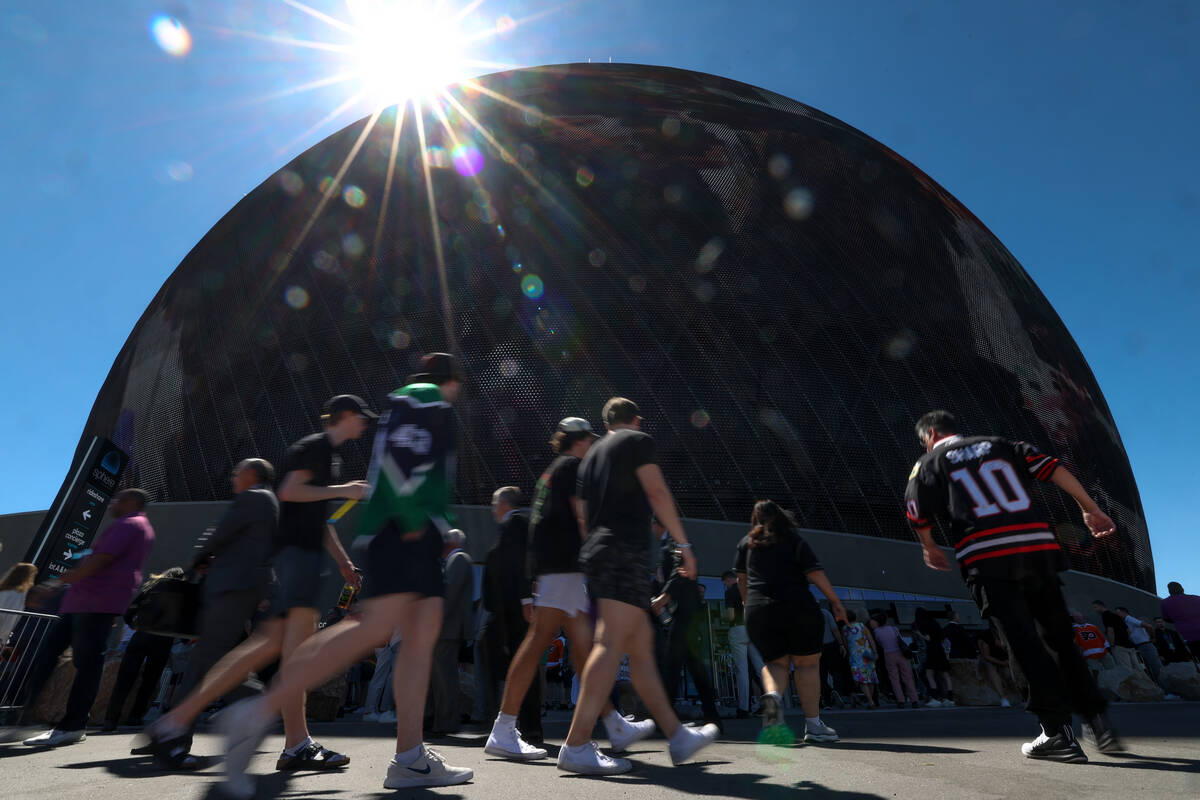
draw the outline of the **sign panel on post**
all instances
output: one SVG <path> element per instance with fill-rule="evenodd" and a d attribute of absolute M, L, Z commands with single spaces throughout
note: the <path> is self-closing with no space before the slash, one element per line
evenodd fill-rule
<path fill-rule="evenodd" d="M 128 455 L 109 440 L 96 436 L 93 440 L 76 470 L 68 479 L 68 489 L 58 504 L 48 512 L 41 529 L 30 546 L 25 560 L 39 566 L 38 579 L 60 575 L 77 564 L 79 555 L 87 551 L 100 528 L 106 514 L 109 501 L 117 489 L 121 475 L 128 461 Z"/>

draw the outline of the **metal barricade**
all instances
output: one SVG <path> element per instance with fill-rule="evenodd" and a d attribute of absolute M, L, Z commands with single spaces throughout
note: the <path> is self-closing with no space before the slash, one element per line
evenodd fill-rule
<path fill-rule="evenodd" d="M 32 672 L 42 646 L 53 623 L 58 620 L 58 616 L 31 612 L 0 609 L 0 628 L 8 628 L 10 623 L 16 618 L 6 642 L 0 646 L 0 713 L 19 709 L 25 700 L 26 689 L 33 677 Z"/>

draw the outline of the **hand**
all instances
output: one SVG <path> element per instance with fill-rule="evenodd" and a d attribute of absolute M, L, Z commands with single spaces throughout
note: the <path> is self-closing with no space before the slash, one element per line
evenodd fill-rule
<path fill-rule="evenodd" d="M 367 483 L 364 481 L 353 481 L 343 485 L 342 489 L 344 490 L 342 496 L 347 499 L 360 500 L 364 497 L 367 489 Z"/>
<path fill-rule="evenodd" d="M 532 623 L 533 613 L 533 607 L 532 603 L 522 603 L 522 612 L 524 620 L 528 624 Z"/>
<path fill-rule="evenodd" d="M 347 561 L 339 565 L 339 570 L 346 582 L 354 587 L 356 591 L 361 589 L 362 583 L 362 577 L 361 573 L 357 572 L 352 562 Z"/>
<path fill-rule="evenodd" d="M 1095 538 L 1100 539 L 1115 533 L 1115 523 L 1104 513 L 1098 509 L 1094 512 L 1084 512 L 1083 517 L 1084 523 Z"/>
<path fill-rule="evenodd" d="M 845 608 L 839 601 L 833 601 L 830 605 L 830 610 L 836 621 L 840 622 L 844 624 L 848 624 L 848 620 Z"/>
<path fill-rule="evenodd" d="M 939 571 L 949 571 L 951 568 L 948 560 L 945 554 L 937 545 L 930 547 L 924 547 L 923 550 L 924 563 L 930 568 Z"/>
<path fill-rule="evenodd" d="M 661 614 L 669 599 L 668 595 L 662 594 L 651 600 L 651 609 L 655 615 L 661 615 Z"/>
<path fill-rule="evenodd" d="M 681 554 L 682 565 L 676 571 L 685 578 L 694 579 L 697 574 L 697 563 L 691 548 L 685 548 L 680 550 Z"/>

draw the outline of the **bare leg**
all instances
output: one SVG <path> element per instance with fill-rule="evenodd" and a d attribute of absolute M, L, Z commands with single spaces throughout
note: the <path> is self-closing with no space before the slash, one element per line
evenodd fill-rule
<path fill-rule="evenodd" d="M 649 618 L 644 611 L 639 611 L 633 622 L 633 630 L 628 638 L 630 658 L 630 677 L 636 692 L 665 736 L 669 739 L 677 732 L 681 724 L 667 695 L 653 654 L 654 634 Z M 608 678 L 607 684 L 600 685 L 598 690 L 607 697 L 615 676 L 615 670 L 613 676 Z M 617 650 L 617 667 L 623 651 Z M 588 740 L 586 730 L 582 741 Z M 618 603 L 630 609 L 634 607 Z M 576 729 L 573 720 L 572 733 Z M 611 704 L 606 703 L 607 708 L 611 708 Z"/>
<path fill-rule="evenodd" d="M 646 612 L 638 607 L 607 598 L 598 600 L 600 612 L 595 644 L 590 653 L 581 676 L 581 687 L 570 730 L 564 745 L 578 747 L 587 742 L 614 683 L 621 658 L 626 651 L 631 653 L 631 675 L 636 691 L 651 711 L 663 732 L 669 736 L 678 728 L 679 723 L 667 701 L 653 661 L 652 637 Z"/>
<path fill-rule="evenodd" d="M 577 674 L 581 675 L 592 648 L 594 631 L 588 616 L 581 612 L 572 617 L 568 616 L 564 618 L 562 625 L 570 646 L 572 664 Z M 606 700 L 601 716 L 615 710 L 610 700 Z"/>
<path fill-rule="evenodd" d="M 875 705 L 875 699 L 874 684 L 867 682 L 859 684 L 870 705 Z"/>
<path fill-rule="evenodd" d="M 786 689 L 788 681 L 788 656 L 784 656 L 778 659 L 765 663 L 762 672 L 763 684 L 765 693 L 775 693 L 782 697 Z"/>
<path fill-rule="evenodd" d="M 535 607 L 533 611 L 532 622 L 523 641 L 514 655 L 508 670 L 500 711 L 514 716 L 519 713 L 521 705 L 539 666 L 541 654 L 546 650 L 567 618 L 566 613 L 558 609 L 543 607 Z"/>
<path fill-rule="evenodd" d="M 400 614 L 401 640 L 393 672 L 393 688 L 396 705 L 397 723 L 396 753 L 404 752 L 420 745 L 422 741 L 422 725 L 434 648 L 440 632 L 444 602 L 443 597 L 421 597 L 406 604 Z"/>
<path fill-rule="evenodd" d="M 285 619 L 280 674 L 286 674 L 289 659 L 299 646 L 315 633 L 318 619 L 318 610 L 311 608 L 292 608 Z M 285 749 L 294 747 L 309 737 L 305 709 L 305 693 L 302 689 L 285 700 L 281 709 L 285 734 Z"/>
<path fill-rule="evenodd" d="M 192 693 L 162 717 L 160 723 L 170 728 L 181 729 L 188 728 L 205 708 L 223 695 L 237 686 L 252 672 L 261 669 L 280 656 L 284 634 L 284 624 L 282 620 L 274 619 L 263 623 L 251 637 L 225 655 L 205 676 Z"/>
<path fill-rule="evenodd" d="M 795 667 L 793 678 L 800 701 L 806 718 L 819 717 L 820 699 L 819 665 L 820 654 L 815 655 L 795 655 L 790 657 L 792 663 Z"/>

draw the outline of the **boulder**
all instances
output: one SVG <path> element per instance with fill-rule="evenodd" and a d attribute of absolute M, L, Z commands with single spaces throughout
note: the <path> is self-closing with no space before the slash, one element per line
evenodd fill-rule
<path fill-rule="evenodd" d="M 979 661 L 975 659 L 950 659 L 950 674 L 957 704 L 961 706 L 998 706 L 1001 699 L 989 682 Z M 1005 690 L 1005 695 L 1013 704 L 1019 704 L 1022 696 L 1017 690 L 1009 676 L 1005 674 L 1006 670 L 1001 670 L 1001 677 Z"/>
<path fill-rule="evenodd" d="M 1166 692 L 1172 693 L 1188 700 L 1200 700 L 1200 672 L 1192 662 L 1182 662 L 1165 665 L 1161 671 L 1159 677 L 1160 683 Z"/>
<path fill-rule="evenodd" d="M 345 673 L 341 673 L 315 689 L 310 691 L 307 696 L 306 706 L 308 719 L 320 722 L 330 722 L 336 720 L 346 698 L 348 684 L 346 678 Z"/>
<path fill-rule="evenodd" d="M 1142 670 L 1133 670 L 1124 666 L 1115 666 L 1100 672 L 1097 681 L 1100 691 L 1109 699 L 1130 702 L 1150 702 L 1164 700 L 1164 690 L 1157 684 Z"/>
<path fill-rule="evenodd" d="M 58 661 L 51 676 L 29 710 L 26 719 L 46 724 L 53 724 L 59 721 L 64 713 L 76 672 L 68 650 Z M 116 679 L 120 664 L 121 656 L 119 652 L 106 656 L 100 686 L 90 713 L 90 720 L 95 721 L 102 719 L 107 707 Z"/>

